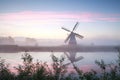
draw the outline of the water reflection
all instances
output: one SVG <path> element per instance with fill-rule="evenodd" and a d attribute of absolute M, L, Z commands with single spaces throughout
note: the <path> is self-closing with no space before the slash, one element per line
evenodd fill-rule
<path fill-rule="evenodd" d="M 107 65 L 107 63 L 115 63 L 115 61 L 116 61 L 118 57 L 116 56 L 119 55 L 115 52 L 97 52 L 91 53 L 93 52 L 89 53 L 91 52 L 88 53 L 84 52 L 65 52 L 66 58 L 67 59 L 65 63 L 67 63 L 71 64 L 72 61 L 74 63 L 82 69 L 85 68 L 86 71 L 89 66 L 90 69 L 94 67 L 95 63 L 95 60 L 99 60 L 103 59 Z M 0 56 L 1 58 L 6 60 L 6 62 L 11 64 L 12 65 L 16 65 L 20 63 L 22 63 L 21 56 L 22 55 L 25 53 L 23 52 L 19 53 L 13 53 L 15 54 L 7 53 L 0 53 Z M 53 53 L 49 52 L 27 52 L 33 57 L 33 61 L 36 62 L 37 58 L 39 61 L 46 62 L 49 64 L 53 63 L 52 62 L 51 55 Z M 54 52 L 54 55 L 57 57 L 59 57 L 65 53 L 61 52 Z M 78 57 L 82 57 L 80 56 L 84 57 L 84 59 Z M 69 66 L 70 68 L 70 65 Z"/>
<path fill-rule="evenodd" d="M 82 59 L 83 59 L 83 56 L 76 56 L 77 52 L 71 51 L 69 52 L 64 52 L 64 53 L 71 62 L 72 63 L 77 62 Z"/>

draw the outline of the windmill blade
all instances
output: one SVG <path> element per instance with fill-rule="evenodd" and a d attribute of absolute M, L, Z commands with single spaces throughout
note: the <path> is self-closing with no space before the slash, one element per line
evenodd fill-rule
<path fill-rule="evenodd" d="M 65 51 L 64 54 L 68 57 L 66 58 L 70 58 L 70 57 Z"/>
<path fill-rule="evenodd" d="M 69 65 L 74 62 L 75 62 L 75 60 L 71 60 L 70 58 L 70 54 L 69 56 L 65 51 L 64 53 L 67 57 L 69 61 L 70 59 L 70 63 L 65 64 L 65 65 Z"/>
<path fill-rule="evenodd" d="M 77 35 L 75 36 L 81 39 L 85 37 L 76 33 L 73 34 Z"/>
<path fill-rule="evenodd" d="M 78 24 L 78 22 L 76 22 L 76 23 L 72 31 L 72 32 L 77 28 Z"/>
<path fill-rule="evenodd" d="M 69 39 L 71 35 L 71 33 L 70 33 L 67 38 L 66 38 L 64 42 L 66 43 Z"/>
<path fill-rule="evenodd" d="M 76 62 L 83 59 L 85 57 L 79 56 L 80 57 L 76 58 L 74 62 Z"/>
<path fill-rule="evenodd" d="M 63 27 L 61 28 L 66 31 L 71 32 L 71 31 Z"/>
<path fill-rule="evenodd" d="M 64 66 L 67 66 L 71 64 L 71 62 L 69 63 L 64 64 Z"/>

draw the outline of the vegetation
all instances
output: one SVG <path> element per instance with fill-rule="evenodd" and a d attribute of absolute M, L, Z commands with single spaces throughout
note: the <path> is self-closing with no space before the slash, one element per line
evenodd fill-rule
<path fill-rule="evenodd" d="M 97 61 L 99 60 L 95 60 L 96 65 L 98 65 L 100 69 L 101 72 L 98 72 L 94 70 L 88 71 L 90 72 L 83 72 L 83 71 L 79 69 L 79 67 L 74 64 L 76 63 L 70 63 L 72 64 L 74 69 L 77 72 L 75 73 L 71 73 L 66 70 L 68 70 L 67 65 L 64 64 L 65 58 L 66 57 L 62 56 L 59 58 L 58 58 L 52 54 L 51 57 L 53 62 L 52 62 L 51 66 L 46 63 L 47 62 L 42 62 L 37 60 L 36 62 L 33 62 L 33 59 L 31 55 L 27 53 L 23 54 L 21 60 L 22 58 L 23 64 L 21 65 L 15 66 L 14 68 L 17 72 L 18 73 L 14 73 L 10 70 L 9 66 L 10 65 L 6 63 L 5 60 L 0 58 L 0 80 L 120 80 L 120 50 L 118 50 L 119 54 L 118 52 L 118 58 L 116 62 L 116 63 L 112 64 L 114 63 L 106 64 L 103 60 Z M 76 75 L 78 76 L 75 76 Z"/>
<path fill-rule="evenodd" d="M 1 59 L 0 57 L 0 80 L 14 80 L 15 76 L 9 69 L 9 64 L 6 64 L 4 59 Z"/>

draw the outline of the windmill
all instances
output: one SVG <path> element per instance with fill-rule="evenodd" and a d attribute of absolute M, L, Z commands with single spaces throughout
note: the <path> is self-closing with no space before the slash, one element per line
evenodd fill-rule
<path fill-rule="evenodd" d="M 61 28 L 64 30 L 68 32 L 70 32 L 70 33 L 67 38 L 66 38 L 64 42 L 67 43 L 69 40 L 69 43 L 67 44 L 72 45 L 76 45 L 77 44 L 76 37 L 80 38 L 81 40 L 83 37 L 83 36 L 79 34 L 74 32 L 76 29 L 79 23 L 77 21 L 75 25 L 72 30 L 71 32 L 70 30 L 63 27 Z"/>
<path fill-rule="evenodd" d="M 67 29 L 62 27 L 63 30 L 70 32 L 70 33 L 67 38 L 66 38 L 64 42 L 66 43 L 67 42 L 69 43 L 67 44 L 74 46 L 72 45 L 77 45 L 76 37 L 80 38 L 81 40 L 83 37 L 83 36 L 79 34 L 74 32 L 76 29 L 79 23 L 77 21 L 75 25 L 72 30 L 71 32 L 69 29 Z M 78 52 L 74 51 L 69 51 L 71 52 L 66 53 L 68 52 L 64 52 L 64 53 L 71 62 L 72 63 L 76 62 L 84 58 L 82 56 L 76 57 L 76 53 Z M 68 64 L 70 64 L 69 62 Z M 70 42 L 68 42 L 68 41 L 69 41 Z"/>

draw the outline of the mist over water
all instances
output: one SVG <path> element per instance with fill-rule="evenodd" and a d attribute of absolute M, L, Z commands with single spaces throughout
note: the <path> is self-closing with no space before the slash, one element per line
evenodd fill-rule
<path fill-rule="evenodd" d="M 82 40 L 78 39 L 77 42 L 78 45 L 120 45 L 120 40 L 108 39 L 84 39 Z M 37 42 L 39 46 L 53 46 L 66 45 L 64 42 L 64 39 L 36 39 Z M 23 44 L 24 45 L 26 44 L 24 43 L 16 42 L 16 44 L 21 45 Z"/>
<path fill-rule="evenodd" d="M 35 45 L 40 46 L 56 46 L 65 45 L 69 43 L 64 43 L 65 38 L 63 39 L 46 39 L 36 38 L 22 37 L 13 37 L 9 36 L 11 37 L 0 37 L 0 45 L 5 45 L 3 44 L 8 45 L 12 45 L 27 46 L 25 45 L 30 46 L 37 46 Z M 107 46 L 112 45 L 116 46 L 120 45 L 120 39 L 118 38 L 119 39 L 107 38 L 98 38 L 100 37 L 92 38 L 88 38 L 84 37 L 86 38 L 81 39 L 83 40 L 76 38 L 77 40 L 77 44 L 80 45 L 84 45 L 82 46 L 87 45 L 89 46 L 90 45 L 109 45 Z"/>
<path fill-rule="evenodd" d="M 111 63 L 115 63 L 115 61 L 117 58 L 117 52 L 76 52 L 78 53 L 74 52 L 76 53 L 72 53 L 77 55 L 74 56 L 76 57 L 72 56 L 71 55 L 71 59 L 73 58 L 77 58 L 76 59 L 81 56 L 84 58 L 80 60 L 79 60 L 75 62 L 74 62 L 78 67 L 84 71 L 89 71 L 91 69 L 95 69 L 99 67 L 96 67 L 95 60 L 99 60 L 100 61 L 101 59 L 105 61 L 106 64 Z M 27 42 L 25 37 L 15 37 L 14 40 L 16 45 L 21 46 L 36 46 L 36 42 L 37 44 L 37 46 L 57 46 L 66 45 L 67 43 L 65 45 L 64 40 L 65 39 L 39 39 L 31 38 L 27 38 Z M 102 45 L 107 46 L 105 45 L 110 46 L 116 46 L 120 45 L 120 41 L 115 39 L 86 39 L 86 38 L 82 40 L 78 39 L 77 42 L 77 44 L 80 46 L 97 46 L 95 45 L 99 46 Z M 64 53 L 65 52 L 27 52 L 33 57 L 33 61 L 36 62 L 38 60 L 43 62 L 47 62 L 49 65 L 52 64 L 51 54 L 53 54 L 57 57 L 61 57 L 59 56 L 64 55 L 65 57 L 66 58 L 64 63 L 66 64 L 71 62 L 68 58 Z M 15 66 L 19 64 L 22 64 L 22 58 L 21 60 L 22 55 L 26 52 L 9 53 L 9 52 L 7 53 L 0 53 L 0 57 L 3 59 L 5 59 L 8 64 L 9 62 L 12 66 L 16 65 Z M 67 65 L 71 68 L 72 67 L 71 63 L 70 65 Z"/>

